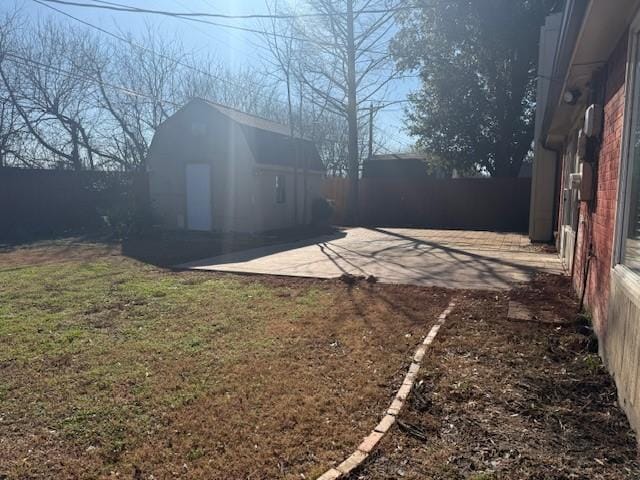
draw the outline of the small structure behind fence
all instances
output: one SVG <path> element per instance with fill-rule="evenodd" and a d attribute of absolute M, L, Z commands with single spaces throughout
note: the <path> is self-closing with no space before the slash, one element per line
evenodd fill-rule
<path fill-rule="evenodd" d="M 523 232 L 528 230 L 529 205 L 531 184 L 529 178 L 478 178 L 444 179 L 427 178 L 413 179 L 393 179 L 365 178 L 360 180 L 359 197 L 359 224 L 370 226 L 405 227 Z M 346 178 L 326 178 L 324 195 L 334 203 L 335 212 L 333 220 L 337 224 L 346 224 L 346 202 L 349 185 Z"/>
<path fill-rule="evenodd" d="M 90 229 L 98 227 L 107 219 L 123 219 L 147 208 L 148 196 L 148 186 L 146 173 L 142 172 L 129 173 L 119 172 L 89 171 L 45 170 L 10 168 L 0 168 L 0 237 L 22 236 L 26 234 L 40 234 L 55 233 L 79 229 Z"/>

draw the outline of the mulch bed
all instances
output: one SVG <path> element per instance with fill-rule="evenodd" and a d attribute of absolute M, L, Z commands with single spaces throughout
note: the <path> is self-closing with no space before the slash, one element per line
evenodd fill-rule
<path fill-rule="evenodd" d="M 506 479 L 640 479 L 636 438 L 616 401 L 615 385 L 597 355 L 597 345 L 584 319 L 576 315 L 577 307 L 568 279 L 554 276 L 541 276 L 533 282 L 508 293 L 467 293 L 458 295 L 458 304 L 424 361 L 419 381 L 398 423 L 354 479 L 460 479 L 483 480 Z M 507 305 L 511 299 L 532 308 L 551 309 L 567 321 L 561 326 L 531 322 L 507 321 Z"/>

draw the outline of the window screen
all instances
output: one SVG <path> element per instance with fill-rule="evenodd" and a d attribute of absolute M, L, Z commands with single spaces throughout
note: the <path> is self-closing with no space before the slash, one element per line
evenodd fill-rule
<path fill-rule="evenodd" d="M 623 263 L 633 271 L 640 274 L 640 55 L 636 52 L 635 67 L 635 78 L 632 119 L 630 138 L 629 159 L 628 193 L 624 231 Z M 638 44 L 638 37 L 635 42 Z M 640 49 L 636 49 L 639 53 Z"/>

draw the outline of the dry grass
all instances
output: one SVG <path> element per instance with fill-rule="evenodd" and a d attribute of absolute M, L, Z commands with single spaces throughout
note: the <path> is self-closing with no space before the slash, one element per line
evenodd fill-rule
<path fill-rule="evenodd" d="M 340 460 L 355 447 L 385 409 L 418 341 L 448 301 L 449 294 L 443 290 L 369 285 L 346 286 L 342 283 L 170 272 L 123 257 L 117 247 L 59 241 L 55 244 L 40 243 L 28 248 L 4 249 L 0 259 L 0 478 L 213 478 L 307 478 Z"/>
<path fill-rule="evenodd" d="M 635 438 L 624 415 L 616 403 L 615 386 L 596 355 L 593 342 L 584 326 L 575 322 L 576 305 L 567 279 L 548 276 L 507 294 L 460 293 L 458 305 L 437 338 L 423 364 L 421 396 L 413 395 L 401 417 L 405 423 L 416 426 L 426 433 L 427 441 L 423 442 L 397 429 L 383 441 L 381 449 L 355 478 L 372 479 L 436 479 L 440 480 L 555 479 L 640 479 Z M 553 308 L 570 323 L 560 327 L 531 323 L 507 321 L 507 303 L 510 298 L 537 308 Z"/>

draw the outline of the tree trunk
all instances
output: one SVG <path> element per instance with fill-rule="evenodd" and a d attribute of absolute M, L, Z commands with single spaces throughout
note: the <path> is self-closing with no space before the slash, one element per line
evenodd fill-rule
<path fill-rule="evenodd" d="M 303 160 L 303 190 L 302 213 L 302 224 L 305 226 L 309 224 L 310 220 L 308 217 L 308 171 L 309 167 L 308 160 L 308 156 L 306 150 L 302 150 Z M 299 104 L 299 123 L 300 129 L 299 134 L 300 138 L 304 138 L 303 123 L 303 89 L 301 81 L 299 84 L 300 93 Z M 312 132 L 311 139 L 315 139 L 315 121 L 312 127 Z"/>
<path fill-rule="evenodd" d="M 79 154 L 79 142 L 78 129 L 77 125 L 73 124 L 71 128 L 72 151 L 71 156 L 72 165 L 74 170 L 78 171 L 82 170 L 82 167 Z"/>
<path fill-rule="evenodd" d="M 358 141 L 358 121 L 357 117 L 356 78 L 354 29 L 353 0 L 347 0 L 347 89 L 348 97 L 347 112 L 348 134 L 348 168 L 349 186 L 347 202 L 347 219 L 350 224 L 357 224 L 358 220 L 359 184 L 359 164 Z"/>
<path fill-rule="evenodd" d="M 293 148 L 295 159 L 294 157 L 293 176 L 293 193 L 294 209 L 293 207 L 294 224 L 296 227 L 299 223 L 298 206 L 298 175 L 299 153 L 298 144 L 295 140 L 292 105 L 291 90 L 290 72 L 288 69 L 285 73 L 286 77 L 286 87 L 287 93 L 288 113 L 289 129 L 290 143 Z"/>

